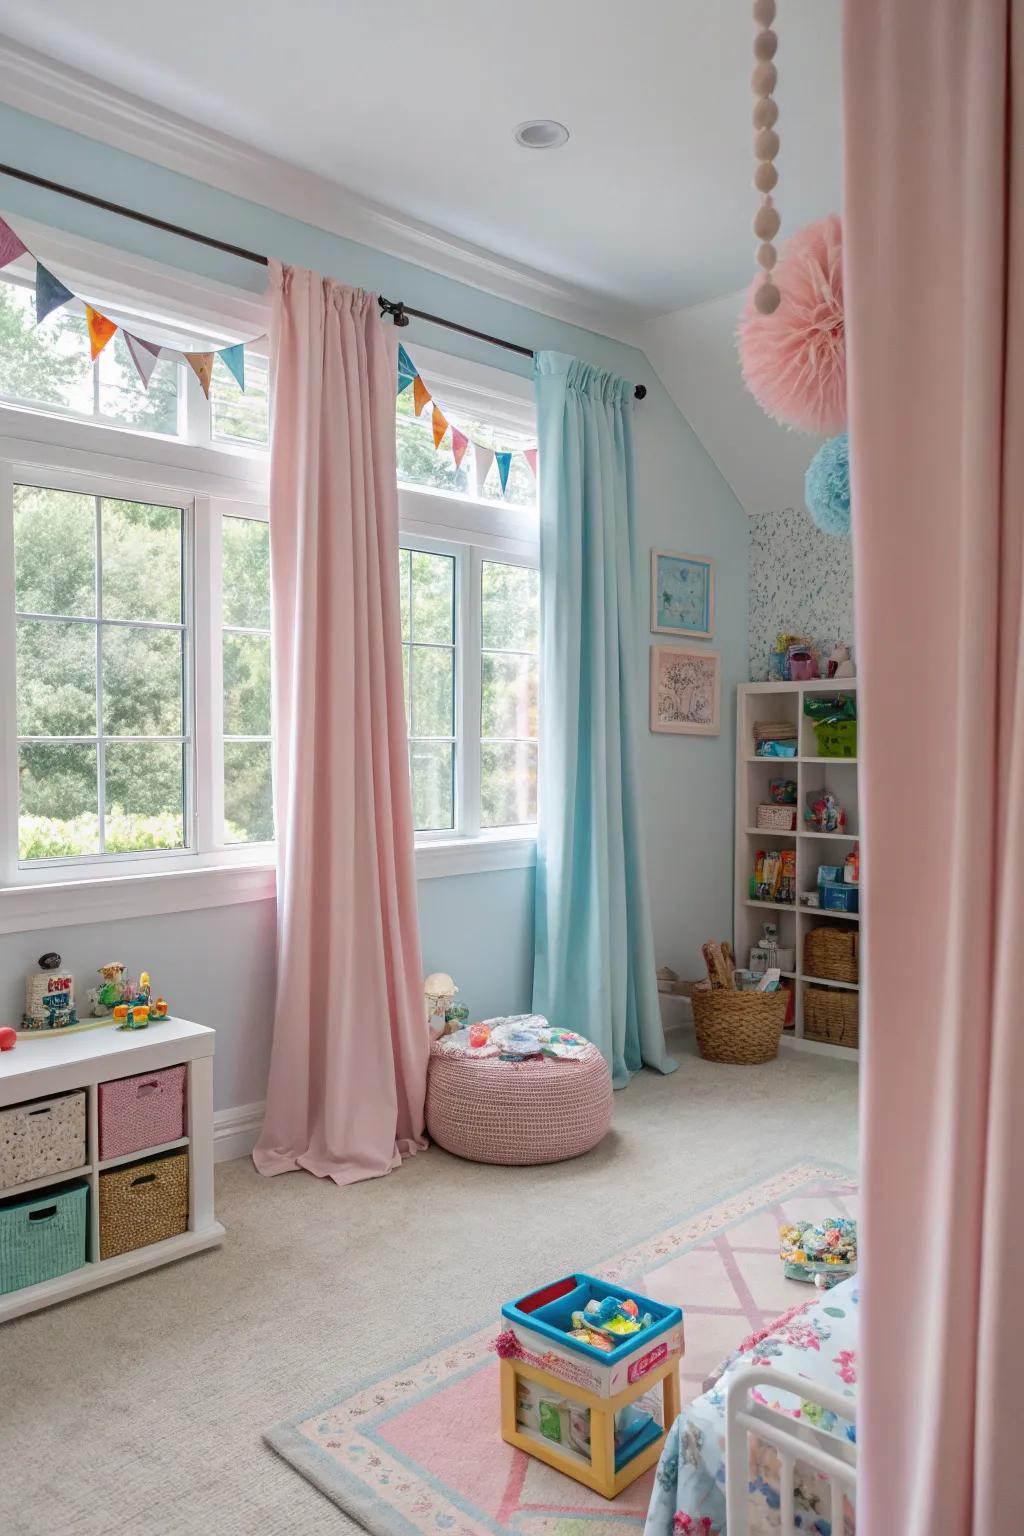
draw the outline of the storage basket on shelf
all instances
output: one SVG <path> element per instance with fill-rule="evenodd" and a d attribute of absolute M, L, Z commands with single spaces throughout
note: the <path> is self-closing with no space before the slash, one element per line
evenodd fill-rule
<path fill-rule="evenodd" d="M 102 1083 L 99 1087 L 99 1143 L 101 1160 L 153 1148 L 180 1139 L 184 1134 L 184 1111 L 186 1068 L 183 1064 L 153 1072 Z"/>
<path fill-rule="evenodd" d="M 188 1153 L 185 1149 L 100 1173 L 99 1181 L 100 1258 L 107 1259 L 180 1234 L 188 1229 Z"/>
<path fill-rule="evenodd" d="M 806 1039 L 854 1048 L 859 1045 L 859 996 L 856 992 L 809 986 L 804 993 L 804 1035 Z"/>
<path fill-rule="evenodd" d="M 795 830 L 797 812 L 793 805 L 759 804 L 757 810 L 756 825 L 758 830 L 786 832 Z"/>
<path fill-rule="evenodd" d="M 776 1057 L 790 999 L 790 991 L 783 989 L 768 993 L 696 988 L 692 994 L 696 1038 L 700 1053 L 706 1060 L 732 1064 L 757 1064 Z"/>
<path fill-rule="evenodd" d="M 0 1192 L 20 1184 L 84 1166 L 86 1162 L 86 1115 L 84 1091 L 75 1091 L 45 1099 L 39 1099 L 0 1110 Z"/>
<path fill-rule="evenodd" d="M 841 929 L 835 925 L 823 925 L 812 929 L 805 936 L 802 972 L 807 977 L 851 983 L 859 981 L 858 932 Z"/>
<path fill-rule="evenodd" d="M 86 1261 L 86 1219 L 88 1192 L 86 1182 L 70 1183 L 48 1191 L 37 1192 L 0 1205 L 0 1294 L 5 1294 L 52 1279 L 82 1267 Z"/>

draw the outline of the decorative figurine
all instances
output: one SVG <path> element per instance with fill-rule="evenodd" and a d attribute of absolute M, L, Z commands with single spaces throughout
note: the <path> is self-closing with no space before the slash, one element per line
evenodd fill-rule
<path fill-rule="evenodd" d="M 452 978 L 447 973 L 433 973 L 425 979 L 424 988 L 426 1007 L 426 1015 L 428 1026 L 440 1034 L 448 1033 L 448 1014 L 454 1003 L 454 999 L 459 990 Z"/>
<path fill-rule="evenodd" d="M 101 965 L 98 970 L 102 985 L 90 991 L 91 1014 L 95 1017 L 107 1017 L 116 1004 L 130 1000 L 133 989 L 132 983 L 126 976 L 126 967 L 121 961 Z"/>
<path fill-rule="evenodd" d="M 26 1008 L 21 1027 L 27 1031 L 62 1029 L 78 1024 L 78 1018 L 74 1003 L 74 977 L 67 972 L 58 973 L 62 958 L 57 952 L 48 952 L 39 958 L 40 971 L 29 975 L 26 982 Z"/>

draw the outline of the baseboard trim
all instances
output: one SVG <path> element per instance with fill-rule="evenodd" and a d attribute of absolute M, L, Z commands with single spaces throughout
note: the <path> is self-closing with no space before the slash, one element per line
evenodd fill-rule
<path fill-rule="evenodd" d="M 218 1163 L 250 1155 L 256 1143 L 262 1123 L 265 1105 L 262 1102 L 215 1111 L 214 1116 L 214 1162 Z"/>

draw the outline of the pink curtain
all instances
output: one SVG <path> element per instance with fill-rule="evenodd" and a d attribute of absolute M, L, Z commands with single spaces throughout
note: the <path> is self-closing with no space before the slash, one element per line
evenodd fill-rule
<path fill-rule="evenodd" d="M 1024 8 L 1012 0 L 847 0 L 845 9 L 846 271 L 857 623 L 862 680 L 862 816 L 865 822 L 866 1044 L 863 1059 L 865 1170 L 858 1530 L 907 1536 L 1019 1536 L 1024 1529 L 1024 1471 L 1018 1463 L 1023 1373 L 1024 1226 L 1015 1197 L 1024 1182 L 1024 686 L 1022 607 L 1024 507 Z"/>
<path fill-rule="evenodd" d="M 424 1098 L 429 1039 L 422 992 L 400 632 L 395 431 L 396 340 L 380 321 L 375 296 L 272 262 L 273 425 L 270 503 L 273 592 L 278 870 L 278 976 L 274 1035 L 265 1120 L 253 1161 L 264 1175 L 303 1168 L 343 1184 L 386 1173 L 424 1145 Z"/>

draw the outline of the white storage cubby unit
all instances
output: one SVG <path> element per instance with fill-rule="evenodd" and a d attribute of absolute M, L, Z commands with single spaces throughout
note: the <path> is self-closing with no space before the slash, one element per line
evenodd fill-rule
<path fill-rule="evenodd" d="M 16 1048 L 0 1054 L 0 1109 L 81 1088 L 86 1092 L 86 1164 L 7 1188 L 0 1194 L 0 1203 L 81 1178 L 88 1182 L 87 1263 L 69 1273 L 0 1296 L 1 1322 L 219 1244 L 225 1229 L 215 1220 L 213 1192 L 213 1059 L 215 1030 L 181 1019 L 168 1019 L 136 1031 L 122 1031 L 109 1022 L 90 1029 L 34 1038 L 19 1037 Z M 101 1261 L 99 1254 L 99 1173 L 178 1147 L 187 1147 L 189 1155 L 189 1228 L 179 1235 Z M 182 1064 L 187 1066 L 185 1135 L 171 1142 L 103 1160 L 99 1156 L 98 1086 L 102 1083 Z"/>
<path fill-rule="evenodd" d="M 757 851 L 796 848 L 797 893 L 817 889 L 817 871 L 820 864 L 841 865 L 859 838 L 857 758 L 823 758 L 818 755 L 812 720 L 804 714 L 804 697 L 809 692 L 833 696 L 857 691 L 856 678 L 784 683 L 750 683 L 738 687 L 735 866 L 735 948 L 738 966 L 748 965 L 750 947 L 758 941 L 764 921 L 777 923 L 780 947 L 795 950 L 795 969 L 783 973 L 795 986 L 795 1028 L 785 1030 L 782 1043 L 851 1060 L 859 1056 L 855 1048 L 804 1039 L 804 1000 L 807 986 L 818 982 L 843 991 L 858 991 L 856 984 L 827 981 L 807 975 L 803 963 L 803 943 L 810 928 L 823 923 L 835 923 L 850 929 L 859 925 L 859 916 L 793 904 L 752 900 L 748 891 Z M 771 803 L 770 780 L 789 777 L 797 779 L 797 830 L 787 833 L 757 829 L 757 806 Z M 756 757 L 754 730 L 755 722 L 791 720 L 798 728 L 798 758 L 791 759 Z M 847 823 L 841 834 L 804 831 L 803 812 L 808 792 L 829 789 L 846 811 Z"/>

